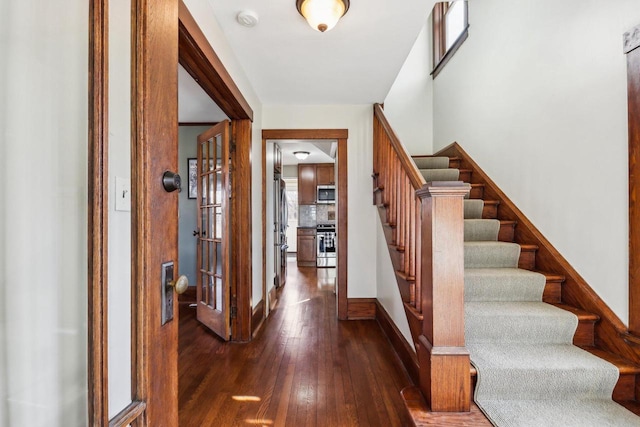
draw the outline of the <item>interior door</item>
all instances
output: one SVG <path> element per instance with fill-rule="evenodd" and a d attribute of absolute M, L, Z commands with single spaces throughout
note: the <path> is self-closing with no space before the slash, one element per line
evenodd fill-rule
<path fill-rule="evenodd" d="M 230 339 L 230 260 L 229 255 L 230 195 L 229 144 L 230 122 L 226 120 L 219 123 L 198 136 L 198 179 L 197 192 L 199 229 L 197 235 L 197 319 L 226 341 Z"/>

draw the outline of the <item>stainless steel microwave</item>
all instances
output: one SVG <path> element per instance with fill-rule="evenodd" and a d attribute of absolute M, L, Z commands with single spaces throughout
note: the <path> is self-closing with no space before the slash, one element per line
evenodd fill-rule
<path fill-rule="evenodd" d="M 336 198 L 335 197 L 335 185 L 318 185 L 317 188 L 317 196 L 316 200 L 317 204 L 330 204 L 335 203 Z"/>

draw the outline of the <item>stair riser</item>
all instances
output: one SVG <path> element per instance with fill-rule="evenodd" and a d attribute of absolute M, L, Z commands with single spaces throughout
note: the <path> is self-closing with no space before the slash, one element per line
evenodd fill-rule
<path fill-rule="evenodd" d="M 498 213 L 498 204 L 489 204 L 485 202 L 482 215 L 482 218 L 487 219 L 497 219 Z"/>
<path fill-rule="evenodd" d="M 474 199 L 482 199 L 484 195 L 484 185 L 482 184 L 472 184 L 469 196 L 469 198 Z"/>
<path fill-rule="evenodd" d="M 520 257 L 518 263 L 518 267 L 522 269 L 531 270 L 535 270 L 535 265 L 536 249 L 522 248 L 520 253 Z"/>
<path fill-rule="evenodd" d="M 548 279 L 543 293 L 543 301 L 549 303 L 561 303 L 561 282 L 555 281 L 550 281 Z"/>
<path fill-rule="evenodd" d="M 469 183 L 471 180 L 471 174 L 472 174 L 470 170 L 460 170 L 458 179 L 464 182 L 465 182 Z"/>
<path fill-rule="evenodd" d="M 576 331 L 574 337 L 573 344 L 577 346 L 593 346 L 594 344 L 595 322 L 590 320 L 580 320 Z"/>
<path fill-rule="evenodd" d="M 500 225 L 500 229 L 498 235 L 498 241 L 507 242 L 513 242 L 514 238 L 515 228 L 515 224 L 511 223 L 505 223 Z"/>
<path fill-rule="evenodd" d="M 622 401 L 635 400 L 635 395 L 636 375 L 630 374 L 621 374 L 615 387 L 613 393 L 613 399 L 617 401 Z"/>

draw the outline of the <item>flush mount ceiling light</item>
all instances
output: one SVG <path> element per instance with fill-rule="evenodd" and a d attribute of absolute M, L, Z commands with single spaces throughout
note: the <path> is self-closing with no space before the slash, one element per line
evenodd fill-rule
<path fill-rule="evenodd" d="M 237 14 L 236 18 L 238 23 L 243 26 L 250 28 L 256 26 L 259 21 L 259 18 L 256 12 L 250 11 L 242 11 Z"/>
<path fill-rule="evenodd" d="M 297 151 L 293 153 L 296 158 L 300 160 L 304 160 L 305 159 L 309 156 L 310 152 L 306 151 Z"/>
<path fill-rule="evenodd" d="M 349 0 L 296 0 L 296 6 L 298 11 L 307 21 L 311 27 L 318 31 L 323 32 L 330 30 L 335 26 L 341 17 L 345 15 L 349 8 L 350 3 Z"/>

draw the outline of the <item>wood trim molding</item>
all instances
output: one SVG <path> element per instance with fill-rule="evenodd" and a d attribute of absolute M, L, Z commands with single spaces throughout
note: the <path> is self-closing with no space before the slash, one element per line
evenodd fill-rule
<path fill-rule="evenodd" d="M 231 223 L 232 237 L 232 254 L 231 258 L 232 272 L 232 300 L 235 300 L 237 308 L 237 317 L 231 319 L 232 341 L 246 342 L 251 340 L 252 332 L 252 238 L 251 141 L 251 120 L 232 120 L 232 138 L 235 143 L 235 147 L 232 152 L 231 189 L 232 217 Z"/>
<path fill-rule="evenodd" d="M 414 384 L 419 384 L 419 367 L 416 353 L 382 305 L 379 300 L 376 300 L 376 319 L 393 347 Z"/>
<path fill-rule="evenodd" d="M 108 300 L 107 296 L 108 276 L 108 122 L 108 55 L 109 51 L 108 40 L 108 0 L 97 0 L 89 2 L 89 80 L 88 103 L 89 117 L 88 140 L 88 272 L 88 421 L 91 426 L 106 426 L 108 422 Z"/>
<path fill-rule="evenodd" d="M 348 139 L 348 129 L 262 129 L 262 139 L 340 139 Z"/>
<path fill-rule="evenodd" d="M 629 174 L 628 179 L 629 193 L 629 334 L 640 337 L 640 49 L 636 49 L 640 43 L 640 25 L 633 30 L 625 34 L 625 41 L 629 43 L 626 56 L 627 62 L 628 123 L 628 162 Z"/>
<path fill-rule="evenodd" d="M 179 122 L 179 127 L 196 126 L 205 126 L 212 127 L 219 123 L 220 122 Z"/>
<path fill-rule="evenodd" d="M 348 305 L 347 301 L 348 295 L 348 284 L 347 280 L 348 266 L 348 170 L 347 137 L 338 139 L 337 158 L 338 178 L 337 187 L 338 192 L 337 225 L 338 240 L 337 251 L 337 283 L 338 295 L 337 293 L 338 305 L 337 309 L 339 320 L 344 320 L 348 318 Z"/>
<path fill-rule="evenodd" d="M 252 339 L 256 333 L 262 325 L 264 321 L 265 315 L 265 298 L 262 298 L 256 305 L 253 310 L 251 326 Z"/>
<path fill-rule="evenodd" d="M 348 303 L 347 299 L 348 289 L 347 277 L 348 261 L 348 241 L 347 237 L 348 229 L 348 156 L 347 151 L 348 129 L 262 129 L 262 224 L 263 294 L 267 292 L 266 285 L 266 200 L 266 143 L 268 139 L 280 140 L 291 139 L 337 139 L 338 143 L 336 166 L 338 178 L 337 187 L 338 194 L 337 223 L 338 243 L 337 250 L 340 255 L 337 258 L 337 278 L 338 320 L 348 320 Z"/>
<path fill-rule="evenodd" d="M 119 413 L 111 420 L 109 422 L 109 427 L 125 427 L 136 421 L 144 412 L 146 408 L 146 403 L 139 401 L 134 401 Z"/>
<path fill-rule="evenodd" d="M 195 20 L 182 0 L 179 0 L 179 62 L 230 119 L 248 119 L 253 121 L 253 111 L 212 47 Z"/>
<path fill-rule="evenodd" d="M 177 360 L 178 329 L 177 314 L 178 304 L 174 304 L 174 320 L 161 326 L 161 287 L 159 283 L 163 262 L 177 259 L 178 238 L 177 234 L 178 200 L 177 192 L 167 193 L 161 185 L 162 174 L 167 170 L 178 170 L 178 113 L 177 109 L 178 89 L 178 2 L 174 0 L 133 0 L 132 47 L 132 140 L 131 144 L 132 260 L 132 363 L 132 388 L 133 400 L 146 402 L 146 409 L 133 425 L 137 426 L 178 425 L 178 403 L 175 391 L 178 387 Z"/>
<path fill-rule="evenodd" d="M 374 298 L 348 298 L 348 316 L 347 316 L 349 320 L 361 320 L 376 319 L 376 306 L 377 300 Z"/>
<path fill-rule="evenodd" d="M 639 47 L 640 47 L 640 25 L 639 25 L 625 33 L 623 37 L 624 39 L 624 53 L 627 54 Z"/>

